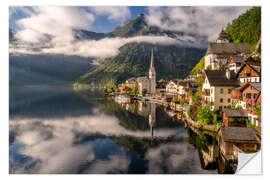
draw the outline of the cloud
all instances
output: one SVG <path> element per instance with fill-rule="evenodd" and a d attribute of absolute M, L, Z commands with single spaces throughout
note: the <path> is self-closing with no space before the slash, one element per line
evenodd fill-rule
<path fill-rule="evenodd" d="M 91 57 L 104 59 L 105 58 L 114 56 L 119 53 L 119 48 L 125 44 L 135 42 L 140 43 L 145 42 L 143 43 L 148 43 L 162 45 L 173 45 L 189 47 L 205 48 L 205 44 L 193 43 L 186 42 L 185 39 L 181 40 L 182 39 L 175 39 L 165 36 L 135 36 L 137 37 L 125 38 L 106 38 L 99 40 L 84 40 L 76 41 L 72 43 L 66 42 L 61 42 L 55 43 L 50 46 L 50 45 L 38 48 L 38 46 L 33 46 L 36 48 L 32 49 L 33 45 L 31 44 L 22 46 L 18 47 L 10 48 L 10 53 L 33 54 L 44 54 L 42 53 L 53 54 L 77 55 L 83 57 Z"/>
<path fill-rule="evenodd" d="M 201 168 L 200 159 L 198 154 L 198 150 L 192 145 L 187 142 L 187 137 L 185 137 L 185 140 L 180 143 L 168 144 L 163 144 L 157 148 L 153 149 L 149 149 L 146 154 L 146 160 L 148 160 L 149 161 L 148 166 L 148 173 L 154 174 L 159 173 L 175 173 L 173 174 L 180 173 L 187 173 L 191 174 L 200 173 L 216 173 L 216 170 L 205 170 Z M 207 157 L 211 160 L 213 153 L 209 153 Z M 166 167 L 166 169 L 163 168 Z"/>
<path fill-rule="evenodd" d="M 58 7 L 50 6 L 41 6 L 37 7 L 32 7 L 31 12 L 28 8 L 28 16 L 17 21 L 16 24 L 23 29 L 17 33 L 15 37 L 26 42 L 36 43 L 41 41 L 43 42 L 49 40 L 48 37 L 52 38 L 52 42 L 72 41 L 73 39 L 72 29 L 84 29 L 88 30 L 91 29 L 91 26 L 94 21 L 94 16 L 90 13 L 84 9 L 79 7 L 70 7 L 56 6 Z"/>
<path fill-rule="evenodd" d="M 187 34 L 193 34 L 207 37 L 208 41 L 214 41 L 217 37 L 217 36 L 221 29 L 226 27 L 229 22 L 230 22 L 251 7 L 219 7 L 213 6 L 209 7 L 201 6 L 195 6 L 193 7 L 149 7 L 148 10 L 149 14 L 146 18 L 148 23 L 151 25 L 157 26 L 165 30 L 181 31 Z"/>
<path fill-rule="evenodd" d="M 94 115 L 88 116 L 61 118 L 53 118 L 40 120 L 37 118 L 22 118 L 20 117 L 12 119 L 9 122 L 11 131 L 16 131 L 15 141 L 13 144 L 23 144 L 23 148 L 19 150 L 16 149 L 16 145 L 13 147 L 18 151 L 17 153 L 29 158 L 29 161 L 17 162 L 12 154 L 10 157 L 10 165 L 12 169 L 11 173 L 23 173 L 27 172 L 32 173 L 77 173 L 79 168 L 88 163 L 93 163 L 84 173 L 105 173 L 110 172 L 117 173 L 126 171 L 130 163 L 130 159 L 124 153 L 116 155 L 114 154 L 109 154 L 107 158 L 102 160 L 96 158 L 93 148 L 93 144 L 77 144 L 75 143 L 78 137 L 76 132 L 89 135 L 94 134 L 101 134 L 107 136 L 129 136 L 150 138 L 151 136 L 150 131 L 134 131 L 126 129 L 120 125 L 118 119 L 113 116 L 109 116 L 102 113 L 97 108 Z M 155 136 L 161 138 L 165 138 L 180 132 L 184 134 L 184 130 L 174 129 L 159 129 L 155 130 Z M 14 151 L 11 145 L 10 150 Z"/>
<path fill-rule="evenodd" d="M 104 15 L 108 16 L 109 21 L 110 20 L 119 21 L 123 21 L 128 19 L 131 15 L 131 13 L 128 7 L 118 6 L 93 6 L 95 7 L 90 7 L 90 8 L 95 14 L 100 15 Z"/>
<path fill-rule="evenodd" d="M 100 174 L 117 173 L 126 172 L 128 169 L 131 161 L 127 156 L 123 155 L 111 155 L 105 160 L 100 160 L 96 162 L 95 162 L 83 173 L 91 173 Z"/>

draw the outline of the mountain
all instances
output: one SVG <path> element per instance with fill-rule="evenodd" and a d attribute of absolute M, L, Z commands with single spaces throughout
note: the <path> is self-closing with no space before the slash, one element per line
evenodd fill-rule
<path fill-rule="evenodd" d="M 17 55 L 9 54 L 9 85 L 29 85 L 54 84 L 71 83 L 79 77 L 87 72 L 91 69 L 92 65 L 90 64 L 92 60 L 88 58 L 84 58 L 76 56 L 54 55 L 46 55 L 48 54 L 40 55 Z"/>
<path fill-rule="evenodd" d="M 151 49 L 154 48 L 154 62 L 157 75 L 157 81 L 161 78 L 166 79 L 184 78 L 192 68 L 192 67 L 196 65 L 199 59 L 204 55 L 206 50 L 200 48 L 170 45 L 156 45 L 145 43 L 129 43 L 122 46 L 119 50 L 119 54 L 114 57 L 105 59 L 102 64 L 94 68 L 79 79 L 78 82 L 83 84 L 87 84 L 92 83 L 106 85 L 107 82 L 112 81 L 116 83 L 122 82 L 131 77 L 135 77 L 148 75 L 149 65 L 150 67 L 150 61 Z"/>
<path fill-rule="evenodd" d="M 261 36 L 261 7 L 254 7 L 248 10 L 237 18 L 232 21 L 232 23 L 227 25 L 226 31 L 228 35 L 232 42 L 238 43 L 241 42 L 245 42 L 250 44 L 253 51 L 255 49 L 256 45 L 259 40 Z"/>
<path fill-rule="evenodd" d="M 193 33 L 188 34 L 183 32 L 178 31 L 174 31 L 164 30 L 156 26 L 150 25 L 149 25 L 144 14 L 140 14 L 133 20 L 127 21 L 127 22 L 120 26 L 116 27 L 114 31 L 109 33 L 99 33 L 83 30 L 74 30 L 75 37 L 79 39 L 89 39 L 98 40 L 104 38 L 120 37 L 124 38 L 138 36 L 146 35 L 157 36 L 166 36 L 177 39 L 182 39 L 180 38 L 186 35 L 194 37 L 198 42 L 206 42 L 208 37 L 204 36 L 200 36 L 197 34 L 191 34 Z"/>

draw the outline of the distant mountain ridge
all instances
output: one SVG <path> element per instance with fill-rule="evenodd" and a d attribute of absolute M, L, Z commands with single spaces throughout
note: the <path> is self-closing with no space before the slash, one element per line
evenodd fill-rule
<path fill-rule="evenodd" d="M 113 57 L 107 58 L 98 66 L 94 66 L 90 63 L 93 58 L 89 58 L 88 64 L 81 63 L 81 61 L 78 61 L 79 65 L 73 67 L 81 67 L 76 70 L 81 72 L 76 73 L 72 70 L 74 76 L 66 78 L 59 74 L 61 67 L 58 62 L 50 61 L 50 63 L 57 63 L 49 69 L 46 66 L 37 68 L 44 74 L 47 70 L 56 76 L 47 76 L 39 75 L 47 82 L 53 81 L 53 79 L 64 79 L 69 81 L 73 79 L 77 79 L 76 82 L 83 83 L 88 83 L 105 84 L 109 81 L 113 80 L 117 83 L 121 82 L 130 77 L 136 76 L 148 75 L 148 71 L 151 47 L 155 49 L 155 62 L 157 74 L 157 78 L 163 78 L 168 79 L 181 78 L 185 77 L 192 68 L 205 53 L 206 49 L 200 47 L 191 47 L 185 44 L 185 40 L 182 45 L 162 45 L 146 43 L 128 43 L 119 48 L 119 54 Z M 113 31 L 109 33 L 100 33 L 88 31 L 80 29 L 73 29 L 73 35 L 77 41 L 86 40 L 100 40 L 106 38 L 112 38 L 117 37 L 126 38 L 140 36 L 163 36 L 175 39 L 180 39 L 185 34 L 181 32 L 163 30 L 157 27 L 149 25 L 146 20 L 145 15 L 141 14 L 136 19 L 128 21 L 124 24 L 119 26 Z M 28 82 L 26 77 L 30 77 L 29 71 L 22 70 L 21 73 L 15 73 L 18 79 L 25 77 L 21 82 L 25 82 L 30 83 L 30 81 L 38 82 L 38 78 L 36 79 L 31 77 L 29 82 Z M 15 36 L 16 32 L 10 29 L 10 42 L 17 42 Z M 81 74 L 84 76 L 74 78 L 77 74 Z M 203 37 L 197 37 L 198 41 L 205 38 Z M 20 81 L 14 79 L 13 82 L 20 83 Z M 47 54 L 47 58 L 54 55 Z M 193 42 L 188 42 L 193 46 Z M 39 56 L 31 56 L 35 58 Z M 85 72 L 86 68 L 89 72 Z M 63 73 L 67 75 L 65 70 Z M 10 65 L 13 69 L 13 64 Z M 85 64 L 85 67 L 80 66 Z M 26 66 L 32 66 L 30 64 Z M 14 75 L 10 77 L 16 77 Z M 42 59 L 47 59 L 43 57 Z"/>
<path fill-rule="evenodd" d="M 110 82 L 120 83 L 131 77 L 135 77 L 148 75 L 148 71 L 150 60 L 150 53 L 152 48 L 154 48 L 155 66 L 157 74 L 157 79 L 161 78 L 168 79 L 183 78 L 187 76 L 189 72 L 197 63 L 205 53 L 207 47 L 203 48 L 193 47 L 187 47 L 183 41 L 183 46 L 175 45 L 162 45 L 146 43 L 137 43 L 128 43 L 124 45 L 119 49 L 119 54 L 113 57 L 106 58 L 102 64 L 93 68 L 93 69 L 78 79 L 76 83 L 88 84 L 92 83 L 94 84 L 105 85 Z M 164 31 L 157 27 L 148 25 L 143 14 L 141 14 L 135 19 L 129 21 L 123 25 L 117 27 L 113 32 L 105 34 L 101 34 L 100 37 L 123 37 L 123 38 L 147 35 L 156 36 L 164 36 L 179 39 L 184 35 L 182 32 L 170 31 Z M 198 37 L 198 39 L 203 39 L 203 37 Z"/>

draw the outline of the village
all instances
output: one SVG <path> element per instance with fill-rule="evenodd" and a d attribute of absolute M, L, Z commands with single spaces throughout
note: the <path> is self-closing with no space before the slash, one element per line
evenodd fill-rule
<path fill-rule="evenodd" d="M 165 80 L 161 79 L 156 82 L 156 73 L 154 65 L 154 52 L 152 48 L 150 64 L 149 76 L 137 77 L 129 78 L 123 83 L 117 86 L 106 88 L 104 93 L 115 96 L 115 100 L 122 103 L 127 102 L 133 99 L 154 102 L 170 109 L 177 117 L 193 128 L 216 134 L 219 138 L 219 143 L 223 145 L 220 150 L 228 157 L 232 156 L 236 149 L 241 152 L 257 152 L 260 148 L 261 124 L 261 63 L 260 59 L 261 43 L 259 40 L 255 51 L 251 52 L 249 43 L 231 43 L 226 32 L 222 30 L 215 42 L 211 42 L 203 59 L 203 68 L 183 79 Z"/>

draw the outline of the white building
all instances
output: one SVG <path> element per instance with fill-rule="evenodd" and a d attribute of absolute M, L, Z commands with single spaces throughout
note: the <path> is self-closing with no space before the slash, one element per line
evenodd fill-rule
<path fill-rule="evenodd" d="M 230 57 L 232 56 L 236 56 L 241 55 L 250 54 L 250 45 L 247 43 L 229 43 L 228 37 L 225 31 L 223 29 L 216 41 L 209 44 L 207 52 L 205 56 L 205 60 L 204 69 L 206 69 L 209 67 L 213 70 L 219 69 L 220 67 L 225 65 Z"/>

